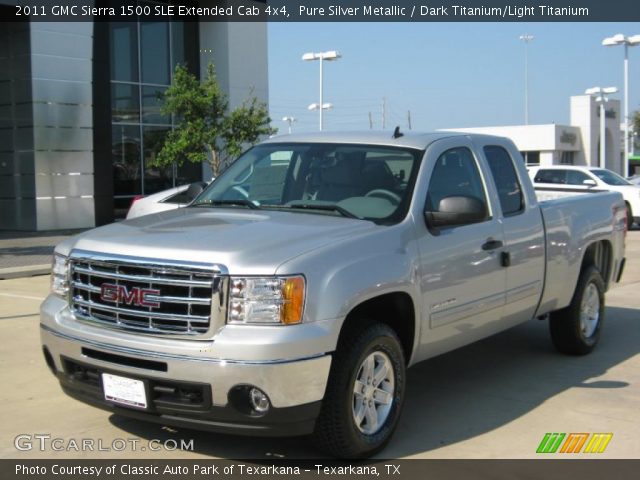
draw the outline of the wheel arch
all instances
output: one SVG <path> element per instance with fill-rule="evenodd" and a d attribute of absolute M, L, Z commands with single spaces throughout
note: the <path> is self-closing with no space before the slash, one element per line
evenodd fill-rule
<path fill-rule="evenodd" d="M 592 243 L 585 249 L 582 260 L 579 275 L 589 266 L 593 266 L 598 269 L 605 283 L 605 291 L 608 290 L 613 266 L 613 252 L 611 243 L 607 240 L 600 240 Z"/>
<path fill-rule="evenodd" d="M 352 308 L 347 314 L 341 327 L 338 344 L 346 331 L 364 321 L 376 321 L 388 325 L 397 334 L 403 349 L 406 363 L 410 364 L 415 347 L 417 326 L 416 319 L 416 311 L 413 300 L 407 292 L 397 291 L 379 295 L 363 301 Z"/>

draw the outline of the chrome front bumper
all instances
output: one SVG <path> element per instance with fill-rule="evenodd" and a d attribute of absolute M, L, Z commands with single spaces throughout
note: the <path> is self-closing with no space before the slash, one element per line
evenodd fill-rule
<path fill-rule="evenodd" d="M 79 399 L 103 408 L 109 408 L 95 390 L 90 397 L 84 398 L 69 391 L 70 384 L 64 381 L 69 372 L 65 370 L 65 362 L 73 362 L 91 367 L 97 372 L 111 372 L 122 376 L 162 382 L 182 382 L 205 385 L 212 410 L 222 412 L 234 408 L 228 397 L 234 387 L 245 385 L 256 386 L 268 395 L 274 410 L 284 410 L 318 403 L 323 399 L 331 364 L 330 349 L 313 354 L 314 349 L 330 344 L 333 334 L 331 325 L 309 325 L 296 331 L 297 327 L 284 327 L 255 331 L 248 327 L 246 333 L 251 339 L 244 339 L 245 345 L 238 344 L 241 332 L 230 329 L 232 334 L 222 335 L 223 330 L 211 341 L 180 340 L 128 333 L 87 324 L 74 319 L 64 300 L 51 295 L 41 306 L 41 340 L 53 363 L 52 367 L 66 392 Z M 135 416 L 146 413 L 116 406 L 112 409 Z M 232 423 L 237 421 L 239 412 L 234 412 Z M 237 352 L 234 359 L 227 355 L 232 351 Z M 252 417 L 247 414 L 246 423 L 252 423 Z M 297 348 L 288 348 L 289 343 Z M 270 333 L 272 338 L 264 335 Z"/>

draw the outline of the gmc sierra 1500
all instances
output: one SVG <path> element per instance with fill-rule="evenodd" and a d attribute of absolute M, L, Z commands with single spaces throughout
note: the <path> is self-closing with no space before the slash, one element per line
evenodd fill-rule
<path fill-rule="evenodd" d="M 451 133 L 396 135 L 379 133 L 291 135 L 273 138 L 247 151 L 186 208 L 150 215 L 88 231 L 56 246 L 51 293 L 41 307 L 41 334 L 45 360 L 67 394 L 82 401 L 124 415 L 172 425 L 251 435 L 312 435 L 322 449 L 336 456 L 350 458 L 369 456 L 385 446 L 397 424 L 405 396 L 406 369 L 413 364 L 470 343 L 534 318 L 549 318 L 551 338 L 560 352 L 585 355 L 598 343 L 604 319 L 604 294 L 612 282 L 619 281 L 624 265 L 625 205 L 619 193 L 602 193 L 538 203 L 519 152 L 509 140 L 497 137 Z"/>

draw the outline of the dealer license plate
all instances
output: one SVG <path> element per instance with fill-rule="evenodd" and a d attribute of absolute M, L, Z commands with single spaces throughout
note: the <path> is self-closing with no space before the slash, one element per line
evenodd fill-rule
<path fill-rule="evenodd" d="M 102 380 L 105 399 L 112 402 L 139 408 L 147 408 L 147 402 L 144 383 L 142 381 L 105 373 L 102 373 Z"/>

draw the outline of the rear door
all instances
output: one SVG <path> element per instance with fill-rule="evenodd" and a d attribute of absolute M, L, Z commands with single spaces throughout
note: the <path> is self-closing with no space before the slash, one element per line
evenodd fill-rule
<path fill-rule="evenodd" d="M 503 324 L 515 324 L 532 318 L 536 310 L 538 302 L 542 293 L 545 263 L 544 238 L 544 229 L 539 208 L 534 202 L 528 202 L 522 186 L 523 182 L 528 181 L 524 168 L 518 168 L 517 161 L 522 161 L 520 155 L 513 151 L 505 144 L 496 139 L 476 137 L 474 143 L 476 150 L 483 155 L 497 194 L 496 205 L 496 215 L 499 219 L 503 229 L 504 247 L 502 252 L 506 277 L 506 295 L 503 316 Z M 547 170 L 551 172 L 560 172 L 562 178 L 567 179 L 567 173 L 572 170 Z"/>

